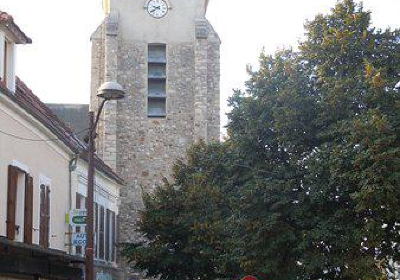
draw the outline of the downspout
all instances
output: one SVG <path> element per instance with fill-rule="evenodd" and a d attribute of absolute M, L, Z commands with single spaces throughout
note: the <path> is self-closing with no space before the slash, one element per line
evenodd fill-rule
<path fill-rule="evenodd" d="M 76 170 L 77 166 L 77 162 L 79 157 L 79 154 L 74 154 L 74 155 L 69 162 L 69 208 L 71 211 L 72 207 L 72 172 Z M 69 254 L 72 254 L 72 228 L 69 224 L 68 226 L 69 230 L 68 231 L 68 250 Z"/>

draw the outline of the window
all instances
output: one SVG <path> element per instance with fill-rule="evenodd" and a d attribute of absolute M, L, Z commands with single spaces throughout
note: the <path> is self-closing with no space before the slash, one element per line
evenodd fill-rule
<path fill-rule="evenodd" d="M 115 212 L 110 209 L 105 205 L 110 205 L 105 197 L 98 196 L 93 206 L 94 224 L 94 253 L 95 259 L 99 261 L 114 262 L 116 261 L 116 216 Z M 87 201 L 86 197 L 78 193 L 76 195 L 76 209 L 87 209 Z M 75 253 L 79 255 L 84 255 L 85 251 L 83 246 L 75 246 Z M 76 227 L 76 232 L 85 232 L 85 227 L 81 226 L 82 227 Z"/>
<path fill-rule="evenodd" d="M 8 170 L 7 211 L 7 239 L 23 242 L 30 244 L 32 243 L 33 219 L 33 178 L 26 172 L 17 167 L 9 165 Z"/>
<path fill-rule="evenodd" d="M 167 97 L 166 92 L 167 70 L 166 45 L 155 44 L 153 45 L 149 45 L 148 50 L 148 117 L 166 117 L 166 99 Z"/>
<path fill-rule="evenodd" d="M 50 244 L 50 239 L 49 241 L 50 235 L 50 186 L 45 184 L 41 184 L 40 187 L 40 208 L 39 215 L 40 213 L 39 224 L 39 245 L 45 248 L 49 248 Z"/>
<path fill-rule="evenodd" d="M 107 261 L 114 262 L 116 261 L 116 230 L 116 217 L 114 212 L 108 209 L 107 208 L 106 225 L 106 253 L 105 258 Z"/>
<path fill-rule="evenodd" d="M 95 257 L 99 260 L 114 262 L 116 261 L 116 215 L 112 210 L 108 209 L 101 205 L 94 203 L 94 208 L 95 226 L 94 224 L 95 232 Z"/>
<path fill-rule="evenodd" d="M 99 201 L 94 203 L 94 253 L 97 260 L 113 262 L 117 261 L 116 260 L 116 216 L 114 212 L 103 205 L 101 205 Z M 77 192 L 76 197 L 76 209 L 85 209 L 87 201 L 85 197 Z M 77 246 L 75 250 L 76 254 L 84 255 L 84 248 L 81 246 Z M 76 232 L 85 232 L 85 227 L 76 227 Z"/>

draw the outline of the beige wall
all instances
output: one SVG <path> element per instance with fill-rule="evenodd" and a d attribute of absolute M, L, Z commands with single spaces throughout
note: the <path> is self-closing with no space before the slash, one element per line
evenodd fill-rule
<path fill-rule="evenodd" d="M 39 186 L 43 183 L 51 186 L 50 232 L 50 248 L 68 251 L 69 247 L 65 245 L 69 238 L 65 234 L 70 230 L 65 221 L 65 215 L 71 208 L 75 208 L 76 192 L 86 196 L 87 184 L 88 164 L 79 158 L 75 171 L 71 172 L 71 189 L 70 184 L 69 164 L 73 154 L 65 145 L 58 141 L 27 141 L 16 139 L 0 132 L 0 195 L 0 231 L 0 236 L 6 236 L 7 194 L 7 181 L 8 165 L 15 165 L 29 173 L 34 178 L 33 223 L 33 243 L 39 244 Z M 32 117 L 0 93 L 0 131 L 27 139 L 42 140 L 57 138 Z M 101 172 L 96 171 L 95 178 L 95 201 L 118 214 L 120 185 Z"/>
<path fill-rule="evenodd" d="M 111 0 L 111 11 L 117 11 L 120 19 L 119 27 L 122 38 L 127 41 L 158 43 L 167 43 L 169 44 L 187 42 L 192 42 L 195 38 L 195 20 L 205 18 L 205 4 L 206 0 L 168 0 L 171 8 L 166 16 L 160 19 L 155 19 L 149 15 L 146 8 L 148 0 Z"/>
<path fill-rule="evenodd" d="M 65 214 L 69 209 L 69 189 L 68 185 L 69 179 L 69 154 L 65 147 L 56 142 L 42 142 L 22 141 L 0 133 L 0 194 L 0 235 L 6 236 L 7 192 L 7 171 L 8 165 L 18 165 L 27 171 L 34 180 L 33 227 L 33 242 L 37 244 L 39 239 L 39 185 L 41 180 L 49 181 L 51 188 L 51 192 L 50 247 L 56 249 L 65 250 L 65 233 L 67 229 L 65 222 Z M 32 117 L 27 114 L 13 103 L 7 97 L 0 93 L 0 130 L 15 135 L 26 138 L 39 140 L 54 138 L 52 134 Z"/>

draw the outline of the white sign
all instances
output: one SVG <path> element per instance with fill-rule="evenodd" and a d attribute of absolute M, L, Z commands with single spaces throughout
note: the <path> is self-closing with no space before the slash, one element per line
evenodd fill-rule
<path fill-rule="evenodd" d="M 73 233 L 71 242 L 73 246 L 82 246 L 82 247 L 86 246 L 86 234 L 84 233 Z"/>
<path fill-rule="evenodd" d="M 86 224 L 86 222 L 87 210 L 83 209 L 71 209 L 69 215 L 69 224 L 72 226 L 85 226 Z"/>

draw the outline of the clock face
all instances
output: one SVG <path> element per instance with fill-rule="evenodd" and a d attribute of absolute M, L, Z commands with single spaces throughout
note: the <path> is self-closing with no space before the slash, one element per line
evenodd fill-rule
<path fill-rule="evenodd" d="M 167 13 L 168 11 L 168 7 L 167 3 L 163 0 L 150 0 L 148 3 L 147 10 L 149 14 L 155 18 L 160 18 L 164 17 Z"/>

